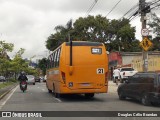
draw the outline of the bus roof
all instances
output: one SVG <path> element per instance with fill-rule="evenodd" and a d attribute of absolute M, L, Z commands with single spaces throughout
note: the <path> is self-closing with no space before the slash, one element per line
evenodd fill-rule
<path fill-rule="evenodd" d="M 99 42 L 95 42 L 83 41 L 73 41 L 72 44 L 74 46 L 103 46 L 103 44 Z M 70 46 L 70 42 L 66 42 L 66 46 Z"/>

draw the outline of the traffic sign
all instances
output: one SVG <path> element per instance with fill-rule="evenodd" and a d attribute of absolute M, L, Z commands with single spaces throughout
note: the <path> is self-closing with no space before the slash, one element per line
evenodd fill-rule
<path fill-rule="evenodd" d="M 148 51 L 148 49 L 154 44 L 146 37 L 140 42 L 140 46 L 146 51 Z"/>
<path fill-rule="evenodd" d="M 149 34 L 149 30 L 147 29 L 142 29 L 141 32 L 142 36 L 148 36 Z"/>

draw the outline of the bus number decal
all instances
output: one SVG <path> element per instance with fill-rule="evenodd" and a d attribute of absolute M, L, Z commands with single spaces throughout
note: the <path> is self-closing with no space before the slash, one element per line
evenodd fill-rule
<path fill-rule="evenodd" d="M 98 68 L 97 70 L 97 74 L 104 74 L 104 68 Z"/>

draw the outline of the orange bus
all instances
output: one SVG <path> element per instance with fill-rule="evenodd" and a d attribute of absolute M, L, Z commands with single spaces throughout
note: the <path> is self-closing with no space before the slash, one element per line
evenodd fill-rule
<path fill-rule="evenodd" d="M 106 52 L 106 50 L 104 44 L 97 42 L 77 41 L 65 42 L 62 44 L 51 53 L 48 58 L 49 62 L 48 61 L 46 76 L 47 74 L 46 86 L 48 90 L 49 93 L 54 93 L 55 97 L 59 97 L 60 94 L 83 94 L 87 97 L 94 97 L 95 92 L 96 93 L 107 93 L 108 89 L 108 81 L 107 77 L 108 69 L 108 58 Z"/>

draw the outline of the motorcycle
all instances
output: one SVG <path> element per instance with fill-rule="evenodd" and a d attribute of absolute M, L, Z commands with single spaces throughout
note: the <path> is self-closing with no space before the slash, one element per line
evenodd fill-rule
<path fill-rule="evenodd" d="M 20 84 L 20 88 L 23 92 L 27 90 L 27 82 L 25 81 L 21 81 Z"/>

